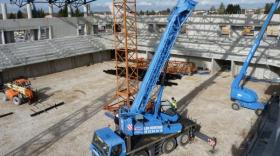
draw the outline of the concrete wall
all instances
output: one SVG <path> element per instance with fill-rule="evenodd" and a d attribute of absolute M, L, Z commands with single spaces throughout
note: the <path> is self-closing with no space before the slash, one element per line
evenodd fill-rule
<path fill-rule="evenodd" d="M 51 34 L 48 34 L 53 38 L 58 38 L 70 36 L 78 36 L 79 34 L 79 26 L 82 26 L 87 28 L 82 31 L 86 30 L 87 32 L 83 35 L 88 35 L 93 34 L 93 25 L 98 25 L 99 27 L 104 26 L 105 28 L 106 24 L 112 24 L 112 19 L 106 16 L 94 16 L 92 17 L 65 17 L 55 18 L 57 17 L 49 18 L 45 18 L 23 19 L 18 19 L 0 20 L 0 30 L 7 32 L 11 31 L 10 32 L 22 30 L 34 30 L 38 31 L 41 28 L 50 28 L 51 30 L 50 29 Z M 112 28 L 109 30 L 107 30 L 112 32 Z M 107 31 L 106 29 L 105 32 Z M 7 42 L 10 43 L 12 42 Z"/>
<path fill-rule="evenodd" d="M 280 72 L 279 68 L 274 67 L 270 66 L 255 64 L 251 64 L 253 65 L 250 65 L 247 71 L 247 76 L 249 76 L 260 79 L 271 79 L 278 78 L 280 76 Z M 237 62 L 232 62 L 234 63 L 233 65 L 232 72 L 233 76 L 235 76 L 240 73 L 239 72 L 242 67 L 243 63 Z"/>
<path fill-rule="evenodd" d="M 35 77 L 45 75 L 75 68 L 90 65 L 97 63 L 102 63 L 100 62 L 111 60 L 111 51 L 103 51 L 99 52 L 83 55 L 66 58 L 47 62 L 30 65 L 13 68 L 4 70 L 5 71 L 0 72 L 0 84 L 1 82 L 1 74 L 4 82 L 10 81 L 21 76 L 28 77 Z"/>
<path fill-rule="evenodd" d="M 228 24 L 232 26 L 241 26 L 253 22 L 256 27 L 262 24 L 264 16 L 253 15 L 253 17 L 244 15 L 225 15 L 221 16 L 217 15 L 211 15 L 209 16 L 193 16 L 190 20 L 184 27 L 185 31 L 179 36 L 173 49 L 172 50 L 173 57 L 171 59 L 186 61 L 190 61 L 196 63 L 198 67 L 206 68 L 217 71 L 219 70 L 219 60 L 230 60 L 236 62 L 241 62 L 245 59 L 252 44 L 253 37 L 243 37 L 240 30 L 232 31 L 232 38 L 228 37 L 221 37 L 219 32 L 221 24 Z M 59 38 L 69 36 L 77 36 L 79 25 L 87 25 L 88 33 L 86 34 L 93 34 L 93 26 L 102 27 L 112 23 L 112 20 L 110 16 L 95 16 L 93 17 L 86 17 L 56 18 L 8 20 L 0 21 L 0 30 L 8 31 L 30 29 L 37 29 L 40 27 L 51 27 L 53 38 Z M 139 44 L 138 49 L 144 52 L 138 55 L 140 56 L 138 57 L 151 58 L 151 52 L 155 51 L 165 25 L 167 21 L 167 16 L 144 16 L 139 18 L 138 26 L 139 30 L 138 41 Z M 280 43 L 278 38 L 265 37 L 261 45 L 252 61 L 253 63 L 257 62 L 259 64 L 254 72 L 256 77 L 262 78 L 265 70 L 266 64 L 280 67 L 280 59 L 279 55 L 280 47 L 275 44 Z M 94 36 L 94 43 L 101 42 L 96 45 L 101 45 L 100 43 L 107 43 L 98 48 L 100 50 L 113 49 L 113 37 L 111 32 L 105 30 L 104 34 Z M 275 15 L 271 24 L 280 26 L 279 15 Z M 149 26 L 153 25 L 154 33 L 149 32 Z M 233 69 L 233 75 L 238 71 L 240 66 Z M 274 73 L 279 73 L 279 68 L 275 68 Z M 63 64 L 62 68 L 71 68 Z"/>
<path fill-rule="evenodd" d="M 3 79 L 2 72 L 0 72 L 0 90 L 3 86 Z"/>
<path fill-rule="evenodd" d="M 212 62 L 210 58 L 196 57 L 184 55 L 176 54 L 172 54 L 170 60 L 174 61 L 191 62 L 195 63 L 198 68 L 207 69 L 211 70 L 212 68 Z M 153 52 L 145 52 L 141 51 L 138 55 L 139 58 L 152 59 L 153 56 Z M 220 70 L 219 68 L 218 70 Z"/>
<path fill-rule="evenodd" d="M 209 69 L 211 70 L 211 64 L 212 66 L 211 59 L 209 58 L 195 57 L 191 56 L 181 55 L 176 54 L 172 54 L 171 58 L 170 59 L 170 60 L 179 61 L 187 62 L 191 62 L 195 63 L 198 68 Z"/>
<path fill-rule="evenodd" d="M 198 57 L 188 56 L 186 55 L 172 54 L 170 60 L 187 62 L 191 62 L 195 63 L 198 68 L 207 69 L 208 69 L 213 73 L 223 70 L 231 71 L 232 72 L 232 76 L 236 76 L 239 72 L 243 64 L 244 63 L 229 60 L 225 60 L 219 59 Z M 276 78 L 280 76 L 280 68 L 275 67 L 271 66 L 262 65 L 258 64 L 253 64 L 255 65 L 251 65 L 248 69 L 247 75 L 255 78 L 262 79 L 271 79 Z M 139 58 L 147 58 L 152 59 L 153 56 L 153 52 L 148 52 L 140 51 L 138 55 Z"/>

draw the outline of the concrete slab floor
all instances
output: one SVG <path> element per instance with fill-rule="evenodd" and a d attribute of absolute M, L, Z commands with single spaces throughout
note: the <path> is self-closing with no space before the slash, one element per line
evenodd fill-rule
<path fill-rule="evenodd" d="M 9 102 L 6 103 L 0 102 L 0 114 L 10 112 L 14 112 L 15 114 L 0 119 L 0 155 L 42 155 L 46 156 L 63 155 L 68 156 L 77 155 L 90 156 L 89 145 L 91 141 L 94 130 L 110 125 L 113 127 L 113 122 L 105 116 L 101 106 L 105 103 L 110 103 L 114 92 L 115 82 L 115 76 L 104 73 L 102 70 L 113 69 L 115 63 L 111 62 L 106 62 L 87 67 L 83 67 L 71 70 L 31 79 L 34 88 L 37 88 L 42 98 L 40 105 L 44 105 L 56 103 L 64 101 L 64 105 L 35 117 L 30 117 L 32 105 L 24 104 L 17 107 Z M 229 100 L 230 84 L 232 80 L 230 73 L 221 73 L 215 76 L 205 75 L 184 76 L 182 79 L 170 80 L 173 86 L 167 86 L 165 90 L 164 97 L 168 99 L 173 96 L 178 100 L 178 105 L 182 106 L 179 112 L 185 112 L 188 108 L 188 115 L 202 125 L 201 131 L 207 134 L 218 138 L 217 152 L 213 154 L 209 152 L 211 148 L 205 143 L 198 139 L 191 144 L 183 148 L 179 147 L 171 155 L 191 155 L 195 156 L 218 155 L 222 156 L 227 155 L 233 155 L 234 151 L 238 148 L 257 118 L 253 111 L 242 109 L 238 111 L 231 110 L 231 101 Z M 260 96 L 264 96 L 265 89 L 267 88 L 267 84 L 250 82 L 246 85 L 255 89 Z"/>

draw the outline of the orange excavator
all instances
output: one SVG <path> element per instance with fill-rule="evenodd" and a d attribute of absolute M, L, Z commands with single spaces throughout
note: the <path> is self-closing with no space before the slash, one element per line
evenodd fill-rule
<path fill-rule="evenodd" d="M 4 84 L 4 94 L 3 101 L 7 101 L 9 100 L 13 102 L 13 104 L 18 105 L 23 104 L 21 103 L 29 102 L 29 104 L 30 104 L 34 103 L 37 99 L 36 92 L 32 89 L 31 84 L 31 83 L 29 80 L 25 79 L 21 78 L 23 79 L 18 79 L 8 83 Z"/>

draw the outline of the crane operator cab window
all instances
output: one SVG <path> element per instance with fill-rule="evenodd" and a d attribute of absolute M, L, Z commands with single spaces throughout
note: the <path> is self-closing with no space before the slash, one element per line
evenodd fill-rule
<path fill-rule="evenodd" d="M 99 151 L 103 154 L 101 155 L 107 156 L 109 152 L 109 146 L 100 138 L 95 134 L 94 135 L 92 143 L 98 150 Z"/>
<path fill-rule="evenodd" d="M 122 151 L 122 145 L 120 144 L 118 145 L 114 145 L 116 146 L 112 147 L 111 156 L 120 156 Z"/>

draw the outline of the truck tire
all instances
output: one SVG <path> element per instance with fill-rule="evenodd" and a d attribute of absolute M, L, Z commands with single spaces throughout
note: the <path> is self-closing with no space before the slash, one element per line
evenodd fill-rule
<path fill-rule="evenodd" d="M 168 154 L 172 152 L 176 147 L 176 141 L 173 137 L 172 139 L 169 139 L 165 140 L 165 141 L 162 146 L 162 152 L 166 154 Z"/>
<path fill-rule="evenodd" d="M 3 103 L 4 102 L 8 101 L 8 97 L 5 95 L 4 94 L 2 101 L 3 99 Z"/>
<path fill-rule="evenodd" d="M 185 133 L 181 134 L 181 135 L 177 137 L 177 144 L 181 146 L 183 146 L 187 145 L 190 141 L 189 135 Z"/>
<path fill-rule="evenodd" d="M 240 108 L 239 104 L 235 103 L 232 104 L 232 109 L 235 110 L 239 110 Z"/>
<path fill-rule="evenodd" d="M 255 109 L 255 113 L 258 117 L 259 116 L 262 114 L 263 110 L 259 109 L 257 109 L 256 111 Z"/>
<path fill-rule="evenodd" d="M 143 151 L 138 152 L 132 156 L 148 156 L 148 153 L 147 152 L 143 150 Z"/>
<path fill-rule="evenodd" d="M 13 104 L 18 105 L 20 105 L 22 100 L 20 100 L 22 99 L 17 96 L 16 96 L 14 97 L 13 97 L 12 101 L 13 99 Z"/>

